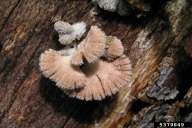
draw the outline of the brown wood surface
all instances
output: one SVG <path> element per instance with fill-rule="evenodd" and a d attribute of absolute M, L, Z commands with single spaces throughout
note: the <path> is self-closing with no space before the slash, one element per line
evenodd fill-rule
<path fill-rule="evenodd" d="M 95 128 L 136 127 L 146 115 L 152 112 L 152 108 L 160 106 L 159 110 L 164 110 L 163 106 L 167 104 L 171 106 L 163 116 L 172 116 L 172 121 L 184 121 L 184 119 L 192 110 L 191 106 L 192 102 L 191 96 L 192 92 L 190 88 L 192 84 L 192 30 L 192 2 L 189 0 L 156 0 L 151 6 L 150 10 L 145 17 L 137 18 L 134 13 L 129 16 L 120 16 L 113 12 L 109 12 L 99 9 L 100 13 L 96 16 L 90 17 L 90 11 L 93 7 L 90 0 L 17 0 L 0 0 L 0 57 L 1 61 L 0 66 L 0 127 L 5 128 L 28 128 L 40 128 L 44 127 L 49 128 L 66 128 L 97 127 Z M 58 41 L 58 34 L 54 29 L 53 24 L 59 20 L 65 21 L 73 24 L 80 21 L 84 21 L 87 25 L 87 30 L 82 39 L 86 36 L 87 32 L 92 25 L 97 25 L 108 35 L 117 36 L 123 43 L 125 53 L 130 59 L 132 63 L 133 73 L 131 80 L 126 87 L 120 90 L 119 93 L 102 101 L 92 101 L 88 102 L 70 98 L 65 94 L 50 80 L 44 77 L 39 69 L 39 57 L 41 53 L 50 48 L 57 50 L 64 48 Z M 173 89 L 175 86 L 179 93 L 176 97 L 168 100 L 163 99 L 161 100 L 147 96 L 147 92 L 161 79 L 164 78 L 162 88 L 166 88 Z M 164 68 L 171 69 L 170 75 L 164 76 L 160 73 Z M 169 121 L 164 117 L 163 121 Z"/>

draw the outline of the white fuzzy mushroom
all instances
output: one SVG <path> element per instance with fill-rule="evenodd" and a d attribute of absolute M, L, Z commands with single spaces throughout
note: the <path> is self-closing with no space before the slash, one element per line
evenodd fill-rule
<path fill-rule="evenodd" d="M 76 23 L 72 25 L 69 24 L 69 23 L 61 21 L 57 21 L 54 25 L 54 29 L 59 33 L 59 41 L 61 44 L 68 45 L 72 43 L 72 41 L 75 41 L 73 40 L 77 39 L 79 40 L 85 32 L 86 30 L 86 24 L 83 22 Z"/>
<path fill-rule="evenodd" d="M 59 34 L 69 34 L 73 32 L 74 30 L 72 26 L 72 25 L 69 24 L 69 23 L 61 21 L 57 21 L 56 23 L 55 21 L 54 28 Z"/>

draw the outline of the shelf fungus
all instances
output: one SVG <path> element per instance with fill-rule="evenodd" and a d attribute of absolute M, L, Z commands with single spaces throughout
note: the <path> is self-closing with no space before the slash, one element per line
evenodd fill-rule
<path fill-rule="evenodd" d="M 79 52 L 83 52 L 82 53 L 83 55 L 89 63 L 93 63 L 98 60 L 101 56 L 103 56 L 105 52 L 105 48 L 106 44 L 105 45 L 106 38 L 105 34 L 96 26 L 92 26 L 90 30 L 87 35 L 87 36 L 80 44 L 79 48 Z M 73 59 L 72 63 L 74 61 Z M 76 53 L 75 56 L 77 55 Z M 77 53 L 79 54 L 81 53 Z"/>
<path fill-rule="evenodd" d="M 64 89 L 73 89 L 83 87 L 85 82 L 85 77 L 86 77 L 82 71 L 81 70 L 79 66 L 75 66 L 70 63 L 71 56 L 61 56 L 58 52 L 51 49 L 48 50 L 44 52 L 46 53 L 42 53 L 40 57 L 40 69 L 46 77 L 50 78 L 51 80 L 55 81 L 57 86 Z"/>
<path fill-rule="evenodd" d="M 106 36 L 104 32 L 103 32 L 96 26 L 92 26 L 85 39 L 77 46 L 77 50 L 74 52 L 69 52 L 72 54 L 63 56 L 60 52 L 52 50 L 53 49 L 48 50 L 41 54 L 40 59 L 40 68 L 44 75 L 57 83 L 55 84 L 62 89 L 65 93 L 71 97 L 76 97 L 77 99 L 89 101 L 94 100 L 103 100 L 106 96 L 110 96 L 118 92 L 120 88 L 124 87 L 128 83 L 130 79 L 132 74 L 131 69 L 131 63 L 128 57 L 123 54 L 124 50 L 121 41 L 115 37 L 110 36 Z"/>
<path fill-rule="evenodd" d="M 112 62 L 101 59 L 96 62 L 92 64 L 85 62 L 81 69 L 82 71 L 86 76 L 86 80 L 85 85 L 83 88 L 72 90 L 65 90 L 63 91 L 71 97 L 75 97 L 79 99 L 88 101 L 93 99 L 96 100 L 101 100 L 105 98 L 106 96 L 110 96 L 113 94 L 117 93 L 119 89 L 125 86 L 129 80 L 131 76 L 131 65 L 129 59 L 124 55 L 122 55 L 122 56 Z"/>
<path fill-rule="evenodd" d="M 108 36 L 106 39 L 106 44 L 107 50 L 106 48 L 104 56 L 107 60 L 111 61 L 117 58 L 122 55 L 123 55 L 124 49 L 122 45 L 120 40 L 115 37 L 111 36 Z"/>
<path fill-rule="evenodd" d="M 79 40 L 85 32 L 86 30 L 86 24 L 83 22 L 76 23 L 72 25 L 69 24 L 69 23 L 61 21 L 57 21 L 54 25 L 54 29 L 59 33 L 59 42 L 64 45 L 68 45 L 72 43 L 73 40 L 77 39 Z"/>

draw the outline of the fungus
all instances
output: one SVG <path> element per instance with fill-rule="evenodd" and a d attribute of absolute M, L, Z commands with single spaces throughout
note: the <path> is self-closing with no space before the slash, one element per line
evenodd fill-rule
<path fill-rule="evenodd" d="M 55 81 L 57 86 L 63 89 L 72 89 L 79 88 L 83 86 L 84 86 L 85 80 L 85 76 L 83 72 L 81 71 L 79 66 L 75 66 L 70 63 L 71 56 L 62 56 L 57 52 L 51 49 L 48 50 L 44 52 L 46 53 L 41 54 L 40 58 L 40 62 L 39 64 L 40 68 L 44 75 L 54 81 Z"/>
<path fill-rule="evenodd" d="M 83 60 L 83 55 L 81 51 L 76 52 L 73 56 L 72 55 L 71 62 L 72 64 L 78 66 L 82 65 L 84 63 Z"/>
<path fill-rule="evenodd" d="M 111 61 L 117 58 L 117 57 L 121 57 L 119 56 L 123 55 L 124 49 L 122 45 L 120 40 L 115 37 L 109 36 L 108 36 L 106 40 L 107 48 L 105 52 L 104 56 L 107 60 Z"/>
<path fill-rule="evenodd" d="M 57 21 L 56 23 L 55 21 L 54 28 L 59 34 L 69 34 L 73 32 L 74 30 L 72 26 L 72 25 L 69 24 L 69 23 L 61 21 Z"/>
<path fill-rule="evenodd" d="M 110 96 L 118 92 L 119 89 L 126 85 L 132 75 L 131 70 L 131 65 L 130 61 L 123 53 L 124 50 L 120 40 L 115 37 L 110 36 L 106 37 L 104 33 L 96 26 L 92 26 L 86 37 L 79 45 L 75 44 L 73 48 L 66 46 L 64 50 L 58 51 L 58 52 L 51 49 L 46 51 L 40 55 L 40 69 L 45 76 L 56 82 L 56 85 L 59 87 L 67 94 L 71 97 L 75 97 L 79 99 L 88 101 L 93 100 L 103 100 L 106 96 Z M 63 35 L 69 33 L 64 31 L 62 27 L 66 24 L 66 29 L 70 28 L 69 24 L 63 23 L 62 21 L 63 26 L 56 30 Z M 56 24 L 57 27 L 61 24 Z"/>
<path fill-rule="evenodd" d="M 73 40 L 77 39 L 79 40 L 82 36 L 86 30 L 86 24 L 83 22 L 76 23 L 72 25 L 69 24 L 69 23 L 61 21 L 57 21 L 54 25 L 54 29 L 59 33 L 59 42 L 62 44 L 66 45 L 71 44 Z"/>
<path fill-rule="evenodd" d="M 69 90 L 65 90 L 63 91 L 71 97 L 75 97 L 79 99 L 89 101 L 94 99 L 95 100 L 101 100 L 105 98 L 107 96 L 111 96 L 111 95 L 116 93 L 119 89 L 126 85 L 128 81 L 129 81 L 132 74 L 131 71 L 131 64 L 129 59 L 124 55 L 122 55 L 122 56 L 112 62 L 106 61 L 101 59 L 96 62 L 92 64 L 85 62 L 81 69 L 82 71 L 86 76 L 86 81 L 84 87 L 80 88 L 81 89 Z"/>
<path fill-rule="evenodd" d="M 83 55 L 89 63 L 93 63 L 97 61 L 100 57 L 104 55 L 105 51 L 106 43 L 105 45 L 106 38 L 105 34 L 96 26 L 92 26 L 89 32 L 88 33 L 87 37 L 81 42 L 79 47 L 79 51 L 82 52 Z M 75 62 L 78 64 L 82 64 L 82 60 L 82 59 L 79 58 L 78 60 L 80 60 L 81 62 Z M 74 54 L 75 57 L 78 54 Z"/>

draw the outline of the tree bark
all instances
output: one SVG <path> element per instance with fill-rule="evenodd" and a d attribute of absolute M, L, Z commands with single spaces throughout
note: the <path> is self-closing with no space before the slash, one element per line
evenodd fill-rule
<path fill-rule="evenodd" d="M 188 0 L 155 1 L 151 6 L 150 10 L 145 17 L 136 18 L 135 14 L 128 16 L 120 16 L 114 12 L 108 12 L 101 9 L 99 14 L 95 16 L 90 16 L 90 11 L 93 7 L 90 1 L 84 0 L 66 0 L 62 1 L 56 0 L 44 0 L 40 1 L 36 0 L 8 0 L 0 2 L 0 56 L 1 60 L 0 67 L 0 127 L 4 128 L 13 127 L 17 128 L 28 127 L 45 127 L 72 128 L 91 127 L 102 128 L 129 127 L 131 128 L 139 126 L 141 127 L 152 126 L 154 121 L 187 121 L 191 120 L 192 88 L 191 90 L 192 80 L 191 78 L 192 74 L 192 32 L 190 31 L 192 27 L 192 2 Z M 39 69 L 39 57 L 41 53 L 50 48 L 57 50 L 61 49 L 65 46 L 60 45 L 58 41 L 58 33 L 53 29 L 54 22 L 60 20 L 72 23 L 83 21 L 87 24 L 87 29 L 86 34 L 81 38 L 83 39 L 92 25 L 97 25 L 108 35 L 116 36 L 122 41 L 125 51 L 124 53 L 129 57 L 132 63 L 132 77 L 129 83 L 116 94 L 101 101 L 92 101 L 88 102 L 70 98 L 62 91 L 50 80 L 44 77 Z M 144 117 L 148 117 L 147 122 Z"/>

